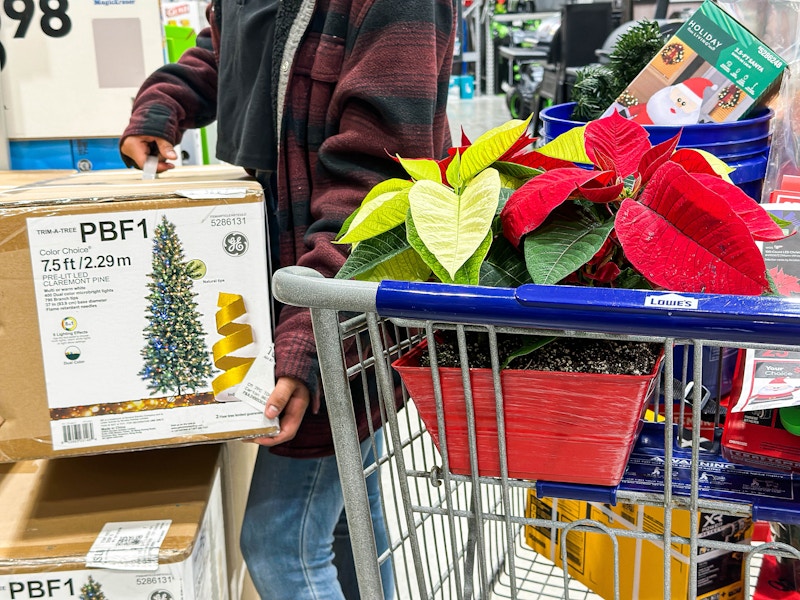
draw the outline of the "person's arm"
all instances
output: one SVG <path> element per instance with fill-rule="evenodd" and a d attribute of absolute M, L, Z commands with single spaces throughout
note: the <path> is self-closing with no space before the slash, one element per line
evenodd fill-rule
<path fill-rule="evenodd" d="M 327 277 L 334 277 L 345 261 L 347 248 L 332 243 L 344 220 L 358 207 L 370 188 L 378 182 L 392 176 L 408 178 L 392 157 L 398 155 L 408 158 L 442 157 L 450 143 L 446 106 L 455 31 L 455 6 L 452 0 L 376 0 L 365 15 L 336 86 L 329 109 L 339 121 L 338 131 L 325 139 L 318 152 L 310 208 L 313 222 L 304 235 L 305 253 L 299 257 L 298 264 L 316 269 Z M 276 375 L 293 377 L 306 383 L 313 395 L 318 391 L 314 340 L 308 311 L 288 306 L 282 309 L 276 331 Z M 289 398 L 273 395 L 268 402 L 280 409 Z"/>
<path fill-rule="evenodd" d="M 178 144 L 187 129 L 206 126 L 215 120 L 217 104 L 217 62 L 212 38 L 216 39 L 216 31 L 209 27 L 198 33 L 196 46 L 187 50 L 176 63 L 164 65 L 151 74 L 142 85 L 135 98 L 130 121 L 123 133 L 120 142 L 120 152 L 126 165 L 141 168 L 147 156 L 157 150 L 160 159 L 158 171 L 163 171 L 173 166 L 164 161 L 176 158 L 173 147 Z M 214 22 L 213 11 L 208 11 L 209 22 Z"/>

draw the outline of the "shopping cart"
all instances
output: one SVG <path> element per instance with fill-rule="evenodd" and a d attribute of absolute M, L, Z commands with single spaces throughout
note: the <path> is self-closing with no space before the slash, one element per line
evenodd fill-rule
<path fill-rule="evenodd" d="M 710 540 L 697 536 L 699 512 L 800 524 L 800 499 L 741 495 L 701 483 L 704 461 L 715 441 L 701 438 L 701 410 L 709 405 L 708 391 L 702 383 L 704 349 L 721 347 L 800 351 L 800 303 L 782 298 L 744 297 L 526 285 L 516 289 L 385 281 L 381 284 L 327 279 L 308 269 L 290 266 L 275 273 L 272 292 L 280 302 L 311 308 L 323 386 L 334 439 L 362 599 L 382 599 L 381 566 L 391 561 L 397 599 L 580 598 L 597 597 L 554 563 L 569 564 L 569 537 L 589 532 L 608 537 L 614 550 L 612 597 L 620 598 L 619 543 L 628 537 L 659 545 L 663 556 L 663 598 L 682 597 L 683 591 L 671 590 L 672 546 L 688 546 L 688 599 L 697 598 L 698 557 L 709 552 L 742 553 L 747 574 L 764 554 L 800 559 L 800 552 L 782 543 L 750 544 L 738 525 L 725 539 Z M 642 451 L 659 465 L 657 485 L 644 486 L 624 480 L 614 487 L 509 478 L 503 391 L 499 373 L 498 336 L 506 333 L 608 339 L 657 343 L 664 347 L 663 367 L 656 392 L 651 395 L 652 422 L 645 425 L 637 445 L 651 444 Z M 450 468 L 449 433 L 443 421 L 442 392 L 436 355 L 437 331 L 456 331 L 461 364 L 469 464 L 466 474 Z M 487 439 L 477 440 L 474 412 L 466 337 L 472 331 L 486 332 L 493 373 L 499 472 L 486 477 L 478 463 Z M 629 504 L 662 507 L 664 516 L 663 532 L 613 529 L 596 519 L 564 520 L 528 510 L 532 488 L 538 498 L 570 498 L 609 505 Z M 430 369 L 437 401 L 437 446 L 404 387 L 401 403 L 396 396 L 397 375 L 391 364 L 423 340 L 432 349 Z M 378 394 L 364 394 L 366 403 L 379 403 L 382 426 L 369 429 L 374 449 L 385 448 L 373 465 L 363 468 L 350 386 L 369 379 L 377 380 Z M 390 539 L 389 548 L 378 555 L 370 515 L 366 480 L 379 473 L 382 508 Z M 562 541 L 558 556 L 537 554 L 525 540 L 530 528 L 548 532 Z M 689 512 L 689 535 L 675 536 L 671 520 L 678 508 Z M 688 395 L 678 410 L 692 412 L 690 432 L 674 425 L 674 401 Z M 694 364 L 687 374 L 687 359 L 676 372 L 675 356 L 689 352 Z M 750 597 L 751 582 L 746 576 L 743 582 L 744 597 Z M 785 475 L 791 490 L 796 490 L 791 475 Z"/>

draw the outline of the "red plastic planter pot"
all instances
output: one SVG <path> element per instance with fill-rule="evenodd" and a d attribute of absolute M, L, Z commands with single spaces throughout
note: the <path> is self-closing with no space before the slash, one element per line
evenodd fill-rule
<path fill-rule="evenodd" d="M 504 406 L 509 478 L 513 478 L 611 486 L 619 484 L 640 427 L 642 415 L 655 390 L 656 379 L 663 357 L 663 352 L 651 373 L 645 376 L 512 370 L 501 371 L 501 378 Z M 461 368 L 439 367 L 450 472 L 464 475 L 470 474 L 467 421 Z M 469 369 L 475 413 L 479 475 L 499 477 L 500 469 L 494 389 L 491 369 Z M 392 364 L 400 375 L 437 447 L 441 450 L 431 368 L 420 366 L 419 360 L 426 346 L 425 341 Z"/>

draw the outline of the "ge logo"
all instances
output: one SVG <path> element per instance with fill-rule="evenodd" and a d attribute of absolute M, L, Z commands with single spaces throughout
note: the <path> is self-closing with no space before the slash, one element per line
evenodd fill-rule
<path fill-rule="evenodd" d="M 150 594 L 148 600 L 173 600 L 173 596 L 169 592 L 161 590 L 157 590 Z"/>
<path fill-rule="evenodd" d="M 246 253 L 249 246 L 249 242 L 244 234 L 237 232 L 232 232 L 225 236 L 223 243 L 224 249 L 227 254 L 231 256 L 240 256 Z"/>

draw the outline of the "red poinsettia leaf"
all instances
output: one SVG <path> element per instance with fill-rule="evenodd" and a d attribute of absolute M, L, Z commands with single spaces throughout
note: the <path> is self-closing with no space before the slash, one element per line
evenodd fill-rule
<path fill-rule="evenodd" d="M 540 226 L 552 211 L 570 197 L 578 187 L 594 177 L 596 173 L 580 168 L 574 167 L 548 171 L 531 179 L 510 196 L 500 214 L 504 235 L 516 247 L 524 235 Z"/>
<path fill-rule="evenodd" d="M 769 270 L 769 273 L 778 291 L 781 295 L 788 296 L 796 295 L 800 294 L 800 281 L 795 277 L 784 272 L 782 268 L 776 266 Z"/>
<path fill-rule="evenodd" d="M 679 133 L 673 137 L 652 147 L 646 151 L 639 162 L 638 171 L 640 173 L 642 183 L 647 183 L 650 179 L 655 170 L 668 160 L 674 152 L 681 134 Z"/>
<path fill-rule="evenodd" d="M 536 138 L 530 136 L 526 130 L 503 155 L 497 160 L 509 162 L 517 162 L 513 159 L 518 155 L 524 155 L 529 153 L 529 146 L 534 142 Z"/>
<path fill-rule="evenodd" d="M 759 241 L 775 241 L 787 237 L 778 225 L 760 205 L 735 185 L 716 176 L 703 173 L 694 173 L 694 178 L 708 188 L 716 193 L 726 201 L 737 215 L 745 222 L 754 238 Z"/>
<path fill-rule="evenodd" d="M 702 154 L 694 149 L 687 148 L 683 148 L 678 150 L 670 156 L 670 161 L 681 165 L 688 173 L 703 173 L 720 178 L 719 174 L 715 172 L 713 168 Z"/>
<path fill-rule="evenodd" d="M 611 115 L 588 123 L 586 127 L 584 139 L 587 154 L 596 165 L 598 155 L 602 156 L 613 162 L 614 169 L 620 177 L 624 178 L 636 172 L 641 156 L 651 148 L 646 130 L 640 125 L 623 117 L 614 111 Z"/>
<path fill-rule="evenodd" d="M 549 157 L 537 151 L 533 151 L 512 157 L 508 162 L 512 162 L 516 164 L 547 171 L 555 169 L 571 168 L 575 168 L 575 164 L 571 162 L 561 159 Z"/>
<path fill-rule="evenodd" d="M 594 152 L 593 161 L 596 167 L 604 171 L 613 171 L 616 175 L 616 165 L 613 157 L 600 148 L 594 148 Z"/>
<path fill-rule="evenodd" d="M 631 199 L 624 200 L 616 216 L 615 228 L 626 257 L 639 272 L 655 285 L 676 291 L 743 294 L 756 295 L 769 289 L 763 258 L 746 225 L 718 194 L 706 188 L 676 163 L 667 162 L 656 171 L 637 202 Z"/>
<path fill-rule="evenodd" d="M 471 143 L 462 126 L 461 131 L 461 146 L 463 147 L 467 147 L 471 145 Z"/>
<path fill-rule="evenodd" d="M 602 203 L 610 202 L 618 199 L 620 194 L 624 188 L 623 182 L 619 181 L 614 171 L 602 171 L 582 185 L 578 186 L 578 191 L 584 198 L 593 202 Z"/>

